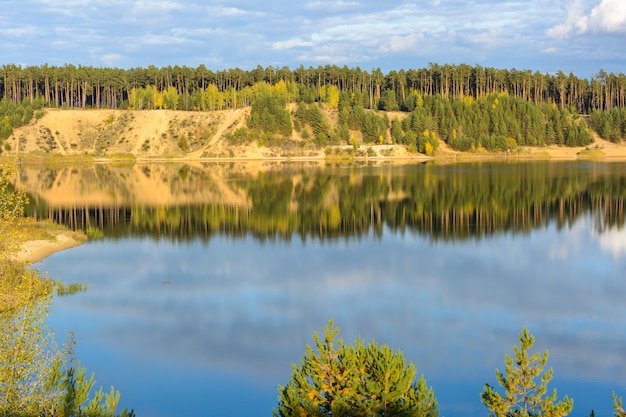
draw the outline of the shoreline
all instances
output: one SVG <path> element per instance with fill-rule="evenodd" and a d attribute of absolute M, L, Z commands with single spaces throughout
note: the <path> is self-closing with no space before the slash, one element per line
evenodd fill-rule
<path fill-rule="evenodd" d="M 326 155 L 321 149 L 317 154 L 303 156 L 251 154 L 242 153 L 227 157 L 206 156 L 202 157 L 185 155 L 181 156 L 155 156 L 127 154 L 123 156 L 117 155 L 75 155 L 59 154 L 43 155 L 34 153 L 18 155 L 1 155 L 0 159 L 5 159 L 24 164 L 53 162 L 64 163 L 87 163 L 100 164 L 125 162 L 130 163 L 169 163 L 173 162 L 182 163 L 242 163 L 311 162 L 323 163 L 344 162 L 372 162 L 376 163 L 393 162 L 399 163 L 408 162 L 436 162 L 440 161 L 451 162 L 514 160 L 552 160 L 556 161 L 573 160 L 626 161 L 626 144 L 615 144 L 596 137 L 593 145 L 586 147 L 570 147 L 554 145 L 543 147 L 520 147 L 516 151 L 506 152 L 484 152 L 456 151 L 443 146 L 431 156 L 418 153 L 412 154 L 407 153 L 402 145 L 363 145 L 363 149 L 370 148 L 377 149 L 376 155 L 370 156 L 358 156 L 347 154 Z M 390 155 L 381 155 L 378 148 L 395 151 Z M 349 147 L 341 145 L 338 149 Z"/>
<path fill-rule="evenodd" d="M 155 156 L 136 155 L 126 158 L 117 158 L 104 155 L 85 158 L 83 162 L 101 164 L 125 162 L 132 163 L 179 163 L 196 164 L 204 162 L 212 163 L 265 164 L 297 162 L 332 163 L 354 163 L 397 164 L 417 162 L 452 163 L 499 161 L 519 162 L 536 160 L 555 161 L 590 161 L 619 162 L 626 161 L 626 146 L 605 141 L 595 136 L 595 145 L 588 147 L 571 148 L 562 146 L 534 147 L 524 147 L 515 152 L 462 152 L 449 149 L 444 145 L 432 156 L 402 153 L 385 156 L 381 155 L 344 157 L 343 155 L 329 156 L 320 151 L 317 155 L 299 156 L 276 156 L 240 154 L 233 157 L 191 157 L 187 156 L 170 158 Z M 53 231 L 49 230 L 49 235 L 43 239 L 39 237 L 25 241 L 16 255 L 14 259 L 31 264 L 40 262 L 52 254 L 76 247 L 84 243 L 87 239 L 83 233 L 64 230 Z M 54 154 L 47 157 L 40 155 L 24 155 L 16 163 L 49 162 L 81 162 L 75 155 L 64 155 Z M 387 150 L 401 145 L 381 145 Z M 14 154 L 8 158 L 15 158 Z M 5 159 L 4 154 L 0 159 Z"/>
<path fill-rule="evenodd" d="M 87 241 L 86 237 L 78 232 L 68 231 L 55 231 L 50 233 L 51 239 L 34 239 L 23 242 L 15 257 L 18 261 L 25 262 L 29 264 L 40 262 L 49 256 L 59 252 L 79 246 Z"/>

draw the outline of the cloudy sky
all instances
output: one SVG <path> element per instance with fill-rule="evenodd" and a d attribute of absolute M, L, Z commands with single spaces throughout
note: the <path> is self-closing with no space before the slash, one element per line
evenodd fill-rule
<path fill-rule="evenodd" d="M 542 72 L 564 71 L 587 77 L 601 69 L 618 73 L 623 72 L 626 59 L 626 2 L 621 0 L 428 0 L 387 2 L 376 0 L 305 0 L 301 1 L 255 0 L 220 1 L 204 0 L 5 0 L 0 15 L 0 64 L 40 65 L 45 63 L 56 65 L 66 64 L 122 67 L 182 65 L 195 66 L 203 64 L 212 69 L 236 68 L 249 69 L 257 66 L 344 65 L 366 69 L 380 68 L 385 72 L 393 69 L 426 67 L 430 62 L 538 70 Z"/>

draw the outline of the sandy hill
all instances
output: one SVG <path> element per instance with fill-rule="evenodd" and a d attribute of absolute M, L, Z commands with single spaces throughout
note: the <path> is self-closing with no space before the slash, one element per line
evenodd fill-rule
<path fill-rule="evenodd" d="M 67 110 L 47 109 L 42 117 L 21 128 L 15 129 L 13 136 L 7 140 L 13 154 L 40 154 L 114 156 L 132 155 L 139 158 L 174 158 L 191 159 L 214 158 L 260 159 L 277 158 L 325 158 L 324 150 L 308 146 L 295 146 L 299 142 L 303 142 L 302 137 L 295 131 L 292 136 L 293 142 L 289 149 L 281 148 L 259 147 L 257 143 L 235 146 L 228 143 L 224 137 L 245 124 L 251 108 L 206 112 L 197 112 L 162 110 Z M 404 146 L 372 146 L 369 156 L 407 157 Z M 331 127 L 336 121 L 336 114 L 326 110 L 326 117 Z"/>
<path fill-rule="evenodd" d="M 216 145 L 219 139 L 244 123 L 249 109 L 209 112 L 193 112 L 158 110 L 133 111 L 129 110 L 61 110 L 47 109 L 43 117 L 28 125 L 15 130 L 13 135 L 8 141 L 15 152 L 26 153 L 38 152 L 65 155 L 89 154 L 94 155 L 113 155 L 132 154 L 136 156 L 155 157 L 182 157 L 189 153 L 200 156 Z"/>
<path fill-rule="evenodd" d="M 115 156 L 132 156 L 137 158 L 198 159 L 210 158 L 259 159 L 290 158 L 323 159 L 325 155 L 324 149 L 317 149 L 294 131 L 289 146 L 280 148 L 260 146 L 256 143 L 233 146 L 224 137 L 245 124 L 251 108 L 242 109 L 207 112 L 197 112 L 162 110 L 66 110 L 46 109 L 42 117 L 14 131 L 13 135 L 7 140 L 13 154 L 37 154 Z M 515 155 L 523 157 L 574 159 L 581 157 L 626 159 L 626 146 L 605 141 L 594 134 L 595 142 L 589 149 L 552 146 L 541 148 L 525 148 Z M 360 148 L 363 155 L 369 157 L 398 158 L 424 158 L 423 155 L 409 155 L 403 145 L 369 145 Z M 492 158 L 494 154 L 459 153 L 450 149 L 441 141 L 438 155 L 444 158 Z M 336 125 L 337 113 L 325 109 L 325 117 L 331 126 Z M 388 113 L 391 119 L 406 117 L 405 113 Z M 360 132 L 354 132 L 358 141 L 362 138 Z M 349 145 L 335 147 L 350 150 Z"/>

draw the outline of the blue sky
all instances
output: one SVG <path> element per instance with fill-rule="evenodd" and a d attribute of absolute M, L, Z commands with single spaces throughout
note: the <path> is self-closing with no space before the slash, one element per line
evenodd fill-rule
<path fill-rule="evenodd" d="M 370 0 L 346 0 L 262 1 L 244 0 L 220 2 L 193 0 L 4 0 L 0 18 L 0 64 L 39 65 L 61 65 L 65 64 L 121 67 L 184 65 L 195 67 L 202 64 L 213 70 L 232 68 L 252 69 L 257 66 L 314 66 L 330 64 L 368 69 L 380 68 L 385 72 L 396 69 L 426 67 L 429 62 L 537 70 L 544 72 L 571 72 L 586 78 L 602 69 L 614 73 L 624 72 L 626 58 L 626 2 L 622 0 L 440 0 L 387 2 Z"/>

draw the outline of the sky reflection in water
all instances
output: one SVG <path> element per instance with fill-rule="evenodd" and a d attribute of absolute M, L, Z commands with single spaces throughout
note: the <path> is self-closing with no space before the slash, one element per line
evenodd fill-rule
<path fill-rule="evenodd" d="M 501 234 L 477 240 L 433 242 L 423 237 L 383 230 L 382 237 L 333 241 L 261 242 L 253 238 L 214 237 L 210 242 L 179 243 L 163 240 L 138 239 L 96 241 L 52 256 L 38 266 L 66 282 L 86 282 L 89 292 L 56 300 L 50 320 L 59 335 L 73 329 L 77 340 L 77 356 L 106 388 L 111 384 L 121 391 L 123 407 L 135 408 L 138 416 L 208 415 L 215 416 L 269 415 L 276 404 L 277 385 L 287 383 L 293 363 L 299 361 L 314 331 L 322 331 L 329 318 L 334 318 L 346 342 L 359 336 L 401 349 L 434 388 L 443 416 L 476 416 L 488 414 L 478 398 L 485 382 L 495 385 L 495 368 L 504 369 L 504 353 L 511 353 L 521 327 L 527 324 L 537 340 L 536 348 L 551 351 L 548 365 L 554 368 L 555 379 L 549 386 L 575 399 L 574 415 L 587 416 L 593 407 L 597 417 L 612 415 L 611 391 L 626 396 L 626 302 L 626 231 L 613 229 L 597 234 L 588 215 L 577 220 L 572 227 L 559 230 L 553 224 L 529 234 Z"/>

